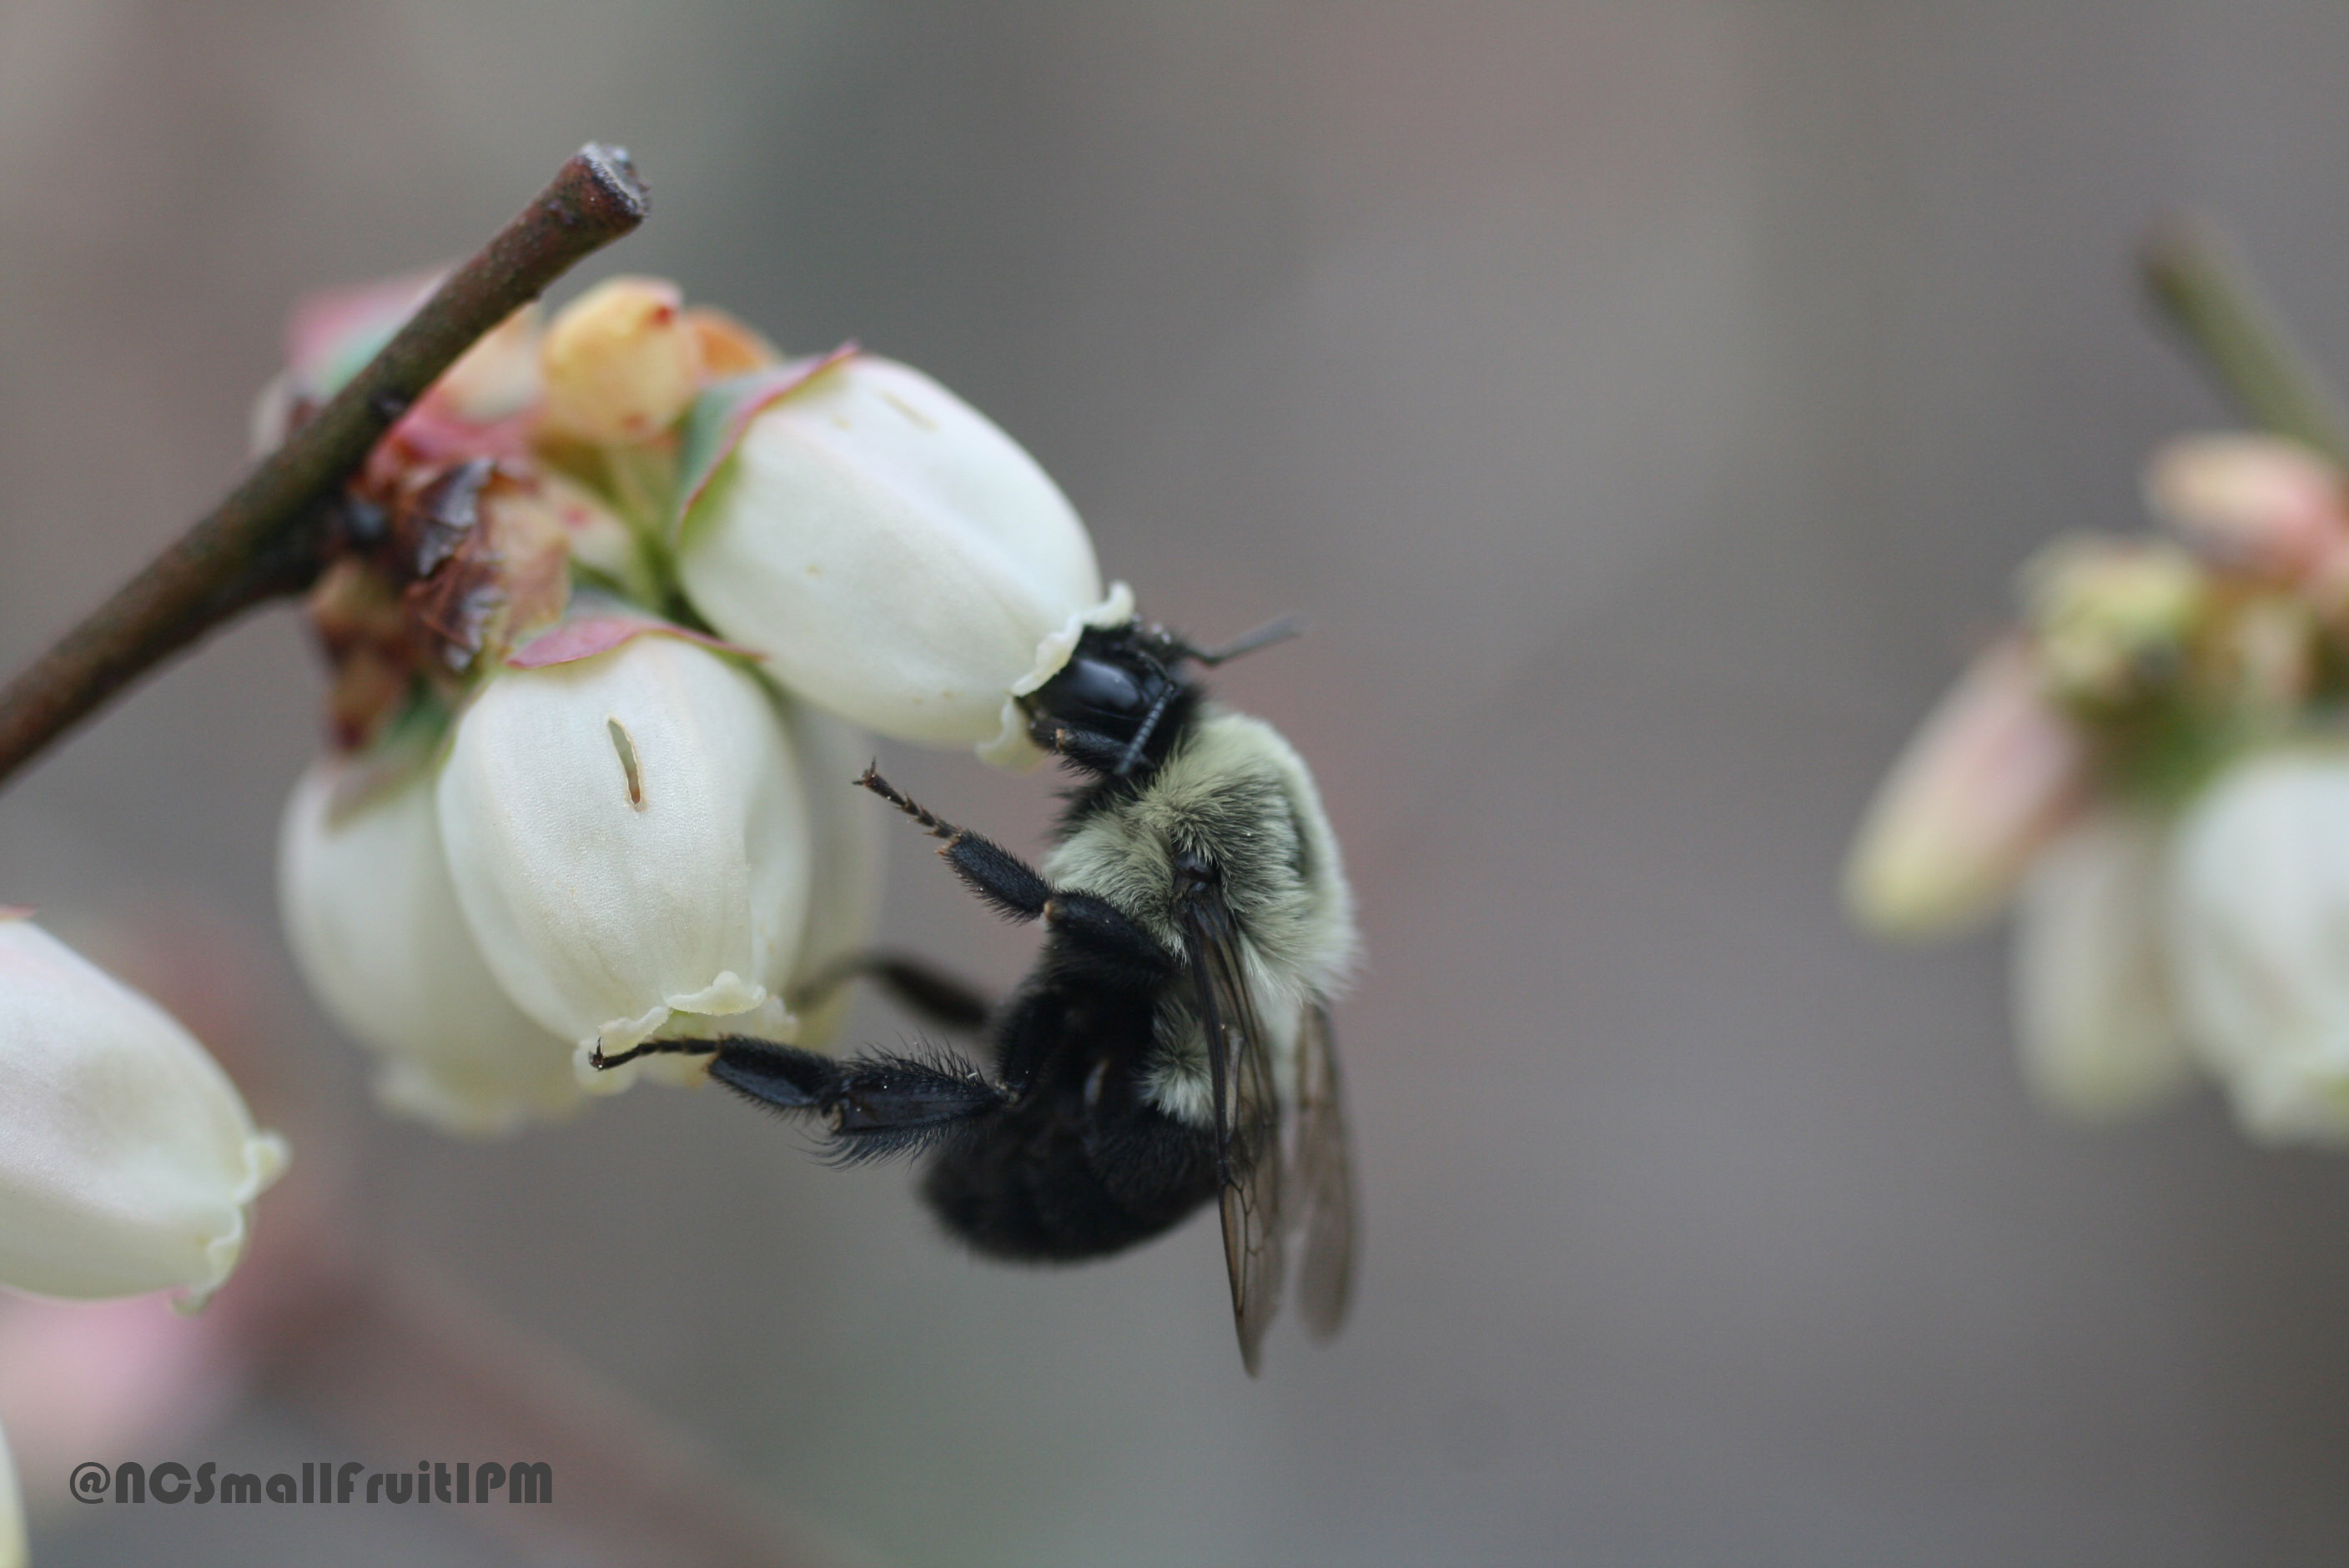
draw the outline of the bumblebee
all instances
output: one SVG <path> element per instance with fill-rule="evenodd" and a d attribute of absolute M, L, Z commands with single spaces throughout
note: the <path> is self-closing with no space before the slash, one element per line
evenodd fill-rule
<path fill-rule="evenodd" d="M 838 1160 L 922 1156 L 922 1195 L 948 1231 L 982 1253 L 1018 1261 L 1070 1261 L 1116 1253 L 1162 1233 L 1212 1201 L 1218 1203 L 1240 1352 L 1251 1375 L 1283 1291 L 1287 1246 L 1301 1235 L 1300 1299 L 1308 1330 L 1326 1339 L 1345 1317 L 1354 1266 L 1354 1202 L 1329 1001 L 1354 961 L 1357 935 L 1339 850 L 1308 769 L 1270 725 L 1213 703 L 1186 666 L 1210 665 L 1286 634 L 1278 627 L 1212 653 L 1141 622 L 1087 630 L 1066 665 L 1022 703 L 1032 738 L 1079 775 L 1040 870 L 982 836 L 937 818 L 870 769 L 857 781 L 942 841 L 938 852 L 970 891 L 1006 917 L 1043 923 L 1047 942 L 1035 969 L 1000 1006 L 915 962 L 866 957 L 826 978 L 826 985 L 864 974 L 935 1022 L 983 1033 L 989 1069 L 947 1053 L 832 1057 L 754 1038 L 657 1041 L 594 1062 L 610 1068 L 648 1052 L 708 1053 L 711 1077 L 758 1105 L 820 1119 Z"/>

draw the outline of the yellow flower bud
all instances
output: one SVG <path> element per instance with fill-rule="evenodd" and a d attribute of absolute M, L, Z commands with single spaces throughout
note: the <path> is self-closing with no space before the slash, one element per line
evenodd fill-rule
<path fill-rule="evenodd" d="M 625 276 L 605 280 L 565 307 L 550 326 L 540 352 L 545 395 L 544 418 L 551 430 L 593 443 L 640 443 L 661 435 L 684 414 L 697 393 L 701 356 L 697 335 L 687 318 L 678 287 L 666 280 Z"/>

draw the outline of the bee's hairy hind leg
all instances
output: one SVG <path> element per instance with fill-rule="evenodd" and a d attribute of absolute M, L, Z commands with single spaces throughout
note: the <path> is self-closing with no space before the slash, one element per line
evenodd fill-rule
<path fill-rule="evenodd" d="M 852 1160 L 914 1150 L 961 1124 L 1009 1104 L 1011 1093 L 957 1057 L 863 1057 L 843 1060 L 773 1042 L 738 1038 L 721 1041 L 710 1070 L 712 1078 L 746 1099 L 777 1109 L 813 1111 L 826 1122 L 834 1151 Z"/>

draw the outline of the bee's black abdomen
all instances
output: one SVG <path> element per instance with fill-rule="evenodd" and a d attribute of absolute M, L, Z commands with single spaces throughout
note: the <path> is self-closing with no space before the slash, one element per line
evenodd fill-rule
<path fill-rule="evenodd" d="M 924 1181 L 924 1197 L 948 1229 L 979 1252 L 1030 1261 L 1079 1259 L 1112 1253 L 1145 1241 L 1181 1222 L 1217 1192 L 1220 1178 L 1211 1133 L 1177 1122 L 1141 1098 L 1137 1076 L 1151 1042 L 1155 999 L 1149 991 L 1103 985 L 1082 964 L 1018 999 L 1000 1020 L 997 1042 L 1001 1069 L 1031 1086 L 1021 1099 L 937 1150 Z"/>
<path fill-rule="evenodd" d="M 1148 1107 L 1136 1106 L 1121 1125 L 1093 1126 L 1012 1113 L 939 1152 L 924 1180 L 923 1195 L 947 1229 L 981 1253 L 1020 1261 L 1075 1260 L 1114 1253 L 1154 1237 L 1183 1221 L 1213 1197 L 1219 1186 L 1212 1136 L 1183 1126 Z"/>

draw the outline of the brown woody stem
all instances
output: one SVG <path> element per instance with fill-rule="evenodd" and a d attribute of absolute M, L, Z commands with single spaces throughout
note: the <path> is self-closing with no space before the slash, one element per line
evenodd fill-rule
<path fill-rule="evenodd" d="M 2244 257 L 2223 231 L 2204 219 L 2176 218 L 2160 224 L 2147 237 L 2140 253 L 2140 276 L 2153 302 L 2199 356 L 2220 389 L 2260 428 L 2298 440 L 2344 467 L 2349 467 L 2349 426 L 2337 394 L 2302 355 L 2255 284 Z"/>
<path fill-rule="evenodd" d="M 467 348 L 585 256 L 636 227 L 647 213 L 647 192 L 624 150 L 591 144 L 569 159 L 547 187 L 481 252 L 452 273 L 378 356 L 216 507 L 0 691 L 0 781 L 4 781 L 83 717 L 153 666 L 254 604 L 304 589 L 318 571 L 326 504 L 388 429 Z"/>

